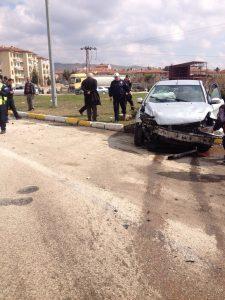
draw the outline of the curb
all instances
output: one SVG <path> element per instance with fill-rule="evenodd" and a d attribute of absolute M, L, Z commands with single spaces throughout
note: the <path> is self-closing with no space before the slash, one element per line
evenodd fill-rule
<path fill-rule="evenodd" d="M 40 114 L 18 111 L 19 116 L 31 119 L 35 119 L 45 121 L 64 123 L 75 126 L 91 127 L 99 129 L 114 131 L 121 132 L 128 132 L 124 129 L 127 127 L 122 124 L 116 123 L 95 122 L 83 120 L 73 117 L 65 117 L 49 115 Z"/>

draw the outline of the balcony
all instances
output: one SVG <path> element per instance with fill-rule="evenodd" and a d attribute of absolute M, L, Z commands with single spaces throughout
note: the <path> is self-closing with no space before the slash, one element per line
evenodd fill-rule
<path fill-rule="evenodd" d="M 13 58 L 13 61 L 16 62 L 23 62 L 23 58 Z"/>
<path fill-rule="evenodd" d="M 15 70 L 24 71 L 24 67 L 22 66 L 14 66 L 14 68 Z"/>
<path fill-rule="evenodd" d="M 26 78 L 25 77 L 24 74 L 15 74 L 15 78 L 22 79 Z"/>

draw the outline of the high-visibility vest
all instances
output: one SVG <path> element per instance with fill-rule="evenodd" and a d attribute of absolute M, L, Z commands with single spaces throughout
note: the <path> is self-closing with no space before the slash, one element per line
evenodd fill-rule
<path fill-rule="evenodd" d="M 2 105 L 6 103 L 7 99 L 7 97 L 0 94 L 0 105 Z M 4 85 L 1 81 L 0 83 L 0 93 L 2 89 L 2 88 Z"/>

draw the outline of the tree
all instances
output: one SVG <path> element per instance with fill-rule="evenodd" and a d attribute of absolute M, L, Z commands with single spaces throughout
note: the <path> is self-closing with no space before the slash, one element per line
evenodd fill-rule
<path fill-rule="evenodd" d="M 51 84 L 51 80 L 48 76 L 47 83 L 47 85 L 50 86 Z"/>
<path fill-rule="evenodd" d="M 67 80 L 68 81 L 70 77 L 70 71 L 65 69 L 63 72 L 63 79 Z"/>
<path fill-rule="evenodd" d="M 218 67 L 214 70 L 217 72 L 221 71 L 220 70 L 220 68 Z"/>
<path fill-rule="evenodd" d="M 37 71 L 35 67 L 34 68 L 31 74 L 31 80 L 34 84 L 38 84 L 39 82 L 39 76 Z"/>

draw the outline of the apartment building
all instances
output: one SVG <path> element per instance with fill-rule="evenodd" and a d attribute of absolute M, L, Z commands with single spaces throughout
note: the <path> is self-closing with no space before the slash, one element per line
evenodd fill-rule
<path fill-rule="evenodd" d="M 38 70 L 40 83 L 38 83 L 42 86 L 46 86 L 47 84 L 48 79 L 50 76 L 50 69 L 49 60 L 43 57 L 39 56 L 38 57 Z"/>
<path fill-rule="evenodd" d="M 0 74 L 7 76 L 14 79 L 15 84 L 24 84 L 27 77 L 31 77 L 32 73 L 35 68 L 38 73 L 39 77 L 39 85 L 45 86 L 48 78 L 50 76 L 49 71 L 49 61 L 44 58 L 39 56 L 31 51 L 25 50 L 11 46 L 11 47 L 4 46 L 0 46 Z"/>

